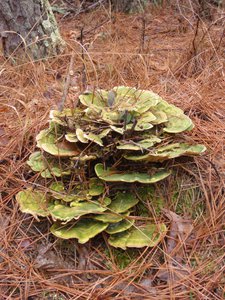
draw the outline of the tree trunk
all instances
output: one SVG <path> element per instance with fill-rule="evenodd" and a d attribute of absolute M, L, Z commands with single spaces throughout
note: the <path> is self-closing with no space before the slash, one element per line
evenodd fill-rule
<path fill-rule="evenodd" d="M 147 0 L 111 0 L 112 6 L 115 11 L 120 12 L 130 13 L 139 11 L 143 11 L 145 6 L 147 2 Z"/>
<path fill-rule="evenodd" d="M 24 60 L 27 55 L 33 59 L 38 59 L 58 54 L 63 49 L 64 43 L 60 35 L 55 18 L 48 0 L 0 0 L 0 38 L 1 36 L 3 50 L 6 57 L 12 56 Z"/>

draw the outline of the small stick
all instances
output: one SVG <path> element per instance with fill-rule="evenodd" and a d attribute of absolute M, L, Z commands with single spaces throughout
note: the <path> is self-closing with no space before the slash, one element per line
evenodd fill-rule
<path fill-rule="evenodd" d="M 109 22 L 109 19 L 108 18 L 102 22 L 98 24 L 94 27 L 88 30 L 83 31 L 82 34 L 85 35 L 86 35 L 94 31 L 95 31 L 102 26 L 108 22 Z M 78 39 L 81 39 L 81 32 L 79 35 L 74 38 Z"/>
<path fill-rule="evenodd" d="M 82 53 L 81 53 L 83 65 L 82 70 L 82 86 L 83 84 L 82 88 L 85 90 L 87 86 L 87 82 L 86 69 L 84 61 L 85 60 L 84 51 L 84 47 L 85 47 L 83 42 L 84 36 L 84 28 L 81 29 L 80 38 L 80 42 L 82 46 Z"/>
<path fill-rule="evenodd" d="M 140 52 L 143 52 L 145 46 L 145 42 L 146 22 L 145 15 L 143 14 L 142 18 L 141 16 L 142 26 L 141 31 L 140 46 Z"/>
<path fill-rule="evenodd" d="M 63 110 L 68 93 L 71 81 L 71 76 L 73 76 L 74 75 L 73 68 L 74 63 L 75 55 L 76 54 L 72 53 L 70 61 L 69 69 L 67 75 L 65 84 L 62 97 L 61 101 L 58 106 L 58 110 L 61 112 Z"/>
<path fill-rule="evenodd" d="M 198 36 L 200 21 L 200 19 L 198 15 L 197 17 L 197 21 L 195 30 L 194 37 L 192 41 L 193 52 L 191 53 L 193 53 L 193 57 L 197 56 L 197 49 L 196 40 Z"/>

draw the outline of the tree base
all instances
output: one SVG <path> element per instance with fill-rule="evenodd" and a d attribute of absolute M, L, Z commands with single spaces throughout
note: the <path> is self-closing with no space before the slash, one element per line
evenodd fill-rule
<path fill-rule="evenodd" d="M 28 57 L 35 60 L 57 55 L 63 50 L 65 43 L 62 39 L 59 32 L 55 18 L 48 0 L 25 0 L 21 1 L 13 0 L 12 1 L 6 0 L 2 0 L 0 3 L 0 29 L 4 54 L 5 57 L 11 57 L 23 60 Z"/>

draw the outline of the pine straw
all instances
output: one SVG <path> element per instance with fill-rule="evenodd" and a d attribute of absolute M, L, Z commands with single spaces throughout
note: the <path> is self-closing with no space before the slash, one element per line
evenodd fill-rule
<path fill-rule="evenodd" d="M 1 70 L 0 143 L 0 177 L 1 205 L 0 232 L 1 236 L 0 269 L 0 299 L 140 299 L 223 299 L 223 255 L 224 237 L 222 233 L 224 226 L 224 196 L 223 183 L 225 167 L 223 143 L 225 139 L 224 79 L 222 53 L 224 46 L 221 37 L 223 25 L 221 20 L 210 27 L 207 21 L 201 21 L 197 31 L 192 14 L 187 11 L 185 17 L 192 23 L 193 27 L 171 6 L 149 12 L 144 17 L 146 21 L 145 40 L 143 41 L 142 15 L 116 15 L 111 18 L 108 10 L 104 9 L 82 15 L 72 19 L 59 20 L 61 31 L 67 43 L 67 48 L 63 54 L 45 61 L 27 62 L 19 66 L 14 66 L 1 58 L 2 66 Z M 182 259 L 178 269 L 187 266 L 189 272 L 172 270 L 169 261 L 173 260 L 168 252 L 166 239 L 158 248 L 138 250 L 134 259 L 124 268 L 120 270 L 115 250 L 104 245 L 101 237 L 84 248 L 79 248 L 74 240 L 63 243 L 49 234 L 50 220 L 38 222 L 30 216 L 20 213 L 14 197 L 16 193 L 30 182 L 35 182 L 37 177 L 30 173 L 25 161 L 35 148 L 35 135 L 47 125 L 49 110 L 57 107 L 61 99 L 64 81 L 72 52 L 75 53 L 74 77 L 67 100 L 68 107 L 75 100 L 82 87 L 83 66 L 85 66 L 88 84 L 93 87 L 110 88 L 116 85 L 130 85 L 153 90 L 183 109 L 193 120 L 197 127 L 187 136 L 187 140 L 205 144 L 208 149 L 206 154 L 184 164 L 176 163 L 179 169 L 191 178 L 184 181 L 184 185 L 197 186 L 201 194 L 193 194 L 193 209 L 198 205 L 203 208 L 193 218 L 194 232 L 184 245 L 178 243 L 177 247 L 182 249 Z M 44 246 L 49 247 L 51 255 L 46 258 L 53 263 L 52 268 L 42 268 L 36 258 L 42 255 Z M 183 273 L 180 279 L 163 281 L 156 278 L 157 270 L 164 270 L 168 274 Z M 170 193 L 172 183 L 168 182 L 166 207 L 172 211 L 176 209 Z M 83 26 L 85 48 L 83 58 L 80 44 L 74 38 L 78 37 Z M 89 261 L 86 270 L 82 265 L 82 251 Z M 191 214 L 185 206 L 181 214 L 186 218 L 190 218 Z M 140 281 L 148 276 L 147 289 L 139 285 Z M 161 218 L 171 224 L 163 214 L 157 221 Z M 213 17 L 218 18 L 218 10 Z"/>

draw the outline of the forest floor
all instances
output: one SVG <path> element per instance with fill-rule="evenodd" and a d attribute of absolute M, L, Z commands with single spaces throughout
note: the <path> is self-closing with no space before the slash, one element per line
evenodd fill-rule
<path fill-rule="evenodd" d="M 164 7 L 151 7 L 143 14 L 124 15 L 111 13 L 109 9 L 100 7 L 95 10 L 74 16 L 57 15 L 59 27 L 66 44 L 66 48 L 63 54 L 46 60 L 33 62 L 29 60 L 21 65 L 12 65 L 11 61 L 0 57 L 0 210 L 0 299 L 47 299 L 52 300 L 79 299 L 224 299 L 225 294 L 224 267 L 224 174 L 225 170 L 224 151 L 225 130 L 224 57 L 224 21 L 222 13 L 217 7 L 212 8 L 212 20 L 197 19 L 191 10 L 171 4 Z M 125 251 L 112 248 L 100 237 L 82 247 L 78 246 L 75 240 L 63 241 L 56 238 L 49 233 L 51 220 L 43 220 L 39 222 L 29 215 L 21 213 L 15 200 L 15 194 L 27 185 L 27 175 L 30 171 L 26 161 L 35 148 L 35 137 L 39 131 L 47 126 L 49 110 L 56 109 L 61 100 L 72 52 L 76 56 L 71 84 L 67 99 L 66 106 L 72 106 L 85 85 L 109 89 L 117 85 L 134 86 L 152 90 L 170 102 L 183 109 L 195 124 L 195 128 L 185 137 L 190 141 L 204 144 L 208 149 L 204 155 L 188 160 L 178 167 L 182 169 L 184 176 L 168 183 L 167 194 L 163 201 L 163 210 L 155 217 L 166 221 L 170 229 L 167 238 L 159 247 Z M 177 238 L 171 242 L 174 233 Z"/>

